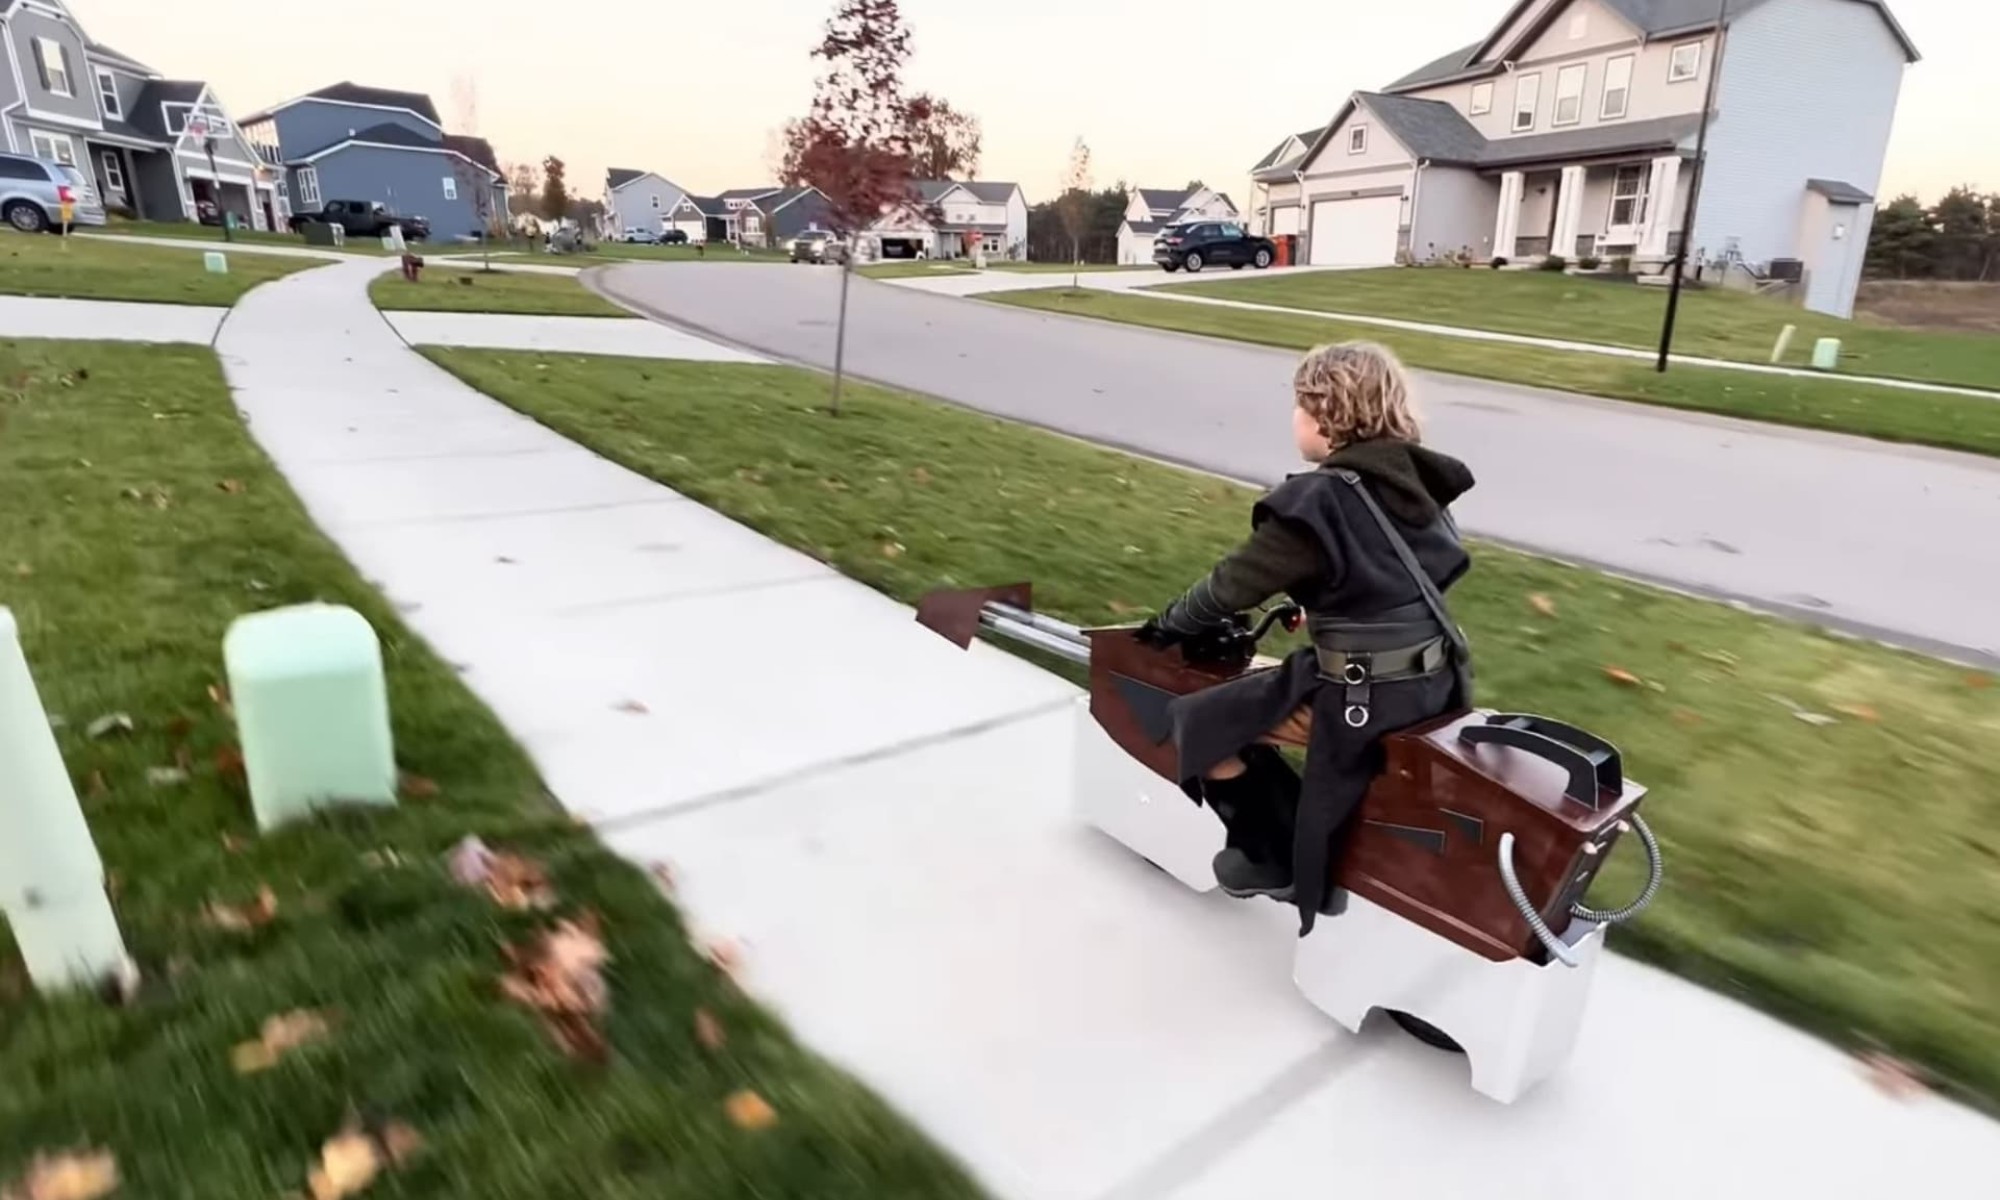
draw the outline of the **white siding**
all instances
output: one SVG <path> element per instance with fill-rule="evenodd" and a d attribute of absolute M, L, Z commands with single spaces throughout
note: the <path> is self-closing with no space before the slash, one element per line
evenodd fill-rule
<path fill-rule="evenodd" d="M 1406 166 L 1412 163 L 1412 157 L 1364 103 L 1360 103 L 1325 141 L 1318 154 L 1302 165 L 1308 180 L 1390 166 Z M 1350 152 L 1350 133 L 1356 126 L 1368 126 L 1366 150 L 1358 154 Z"/>
<path fill-rule="evenodd" d="M 1476 259 L 1488 257 L 1497 213 L 1498 181 L 1461 168 L 1434 167 L 1421 170 L 1415 187 L 1417 212 L 1412 232 L 1410 251 L 1417 262 L 1424 262 L 1455 250 L 1468 249 Z"/>
<path fill-rule="evenodd" d="M 1709 36 L 1662 41 L 1642 47 L 1631 45 L 1582 50 L 1567 47 L 1589 45 L 1589 39 L 1574 44 L 1564 43 L 1565 23 L 1560 17 L 1546 46 L 1560 57 L 1543 56 L 1531 64 L 1524 62 L 1516 76 L 1498 74 L 1487 78 L 1494 88 L 1492 110 L 1476 117 L 1470 113 L 1472 82 L 1462 82 L 1410 93 L 1415 97 L 1451 103 L 1485 137 L 1495 140 L 1511 138 L 1517 76 L 1535 73 L 1540 79 L 1536 124 L 1521 137 L 1558 131 L 1552 122 L 1558 75 L 1563 65 L 1580 62 L 1588 65 L 1581 123 L 1562 126 L 1562 130 L 1631 122 L 1700 112 L 1711 52 Z M 1601 118 L 1603 89 L 1610 59 L 1629 55 L 1635 59 L 1626 114 L 1607 122 Z M 1702 74 L 1692 81 L 1669 83 L 1669 67 L 1673 46 L 1695 39 L 1704 42 Z"/>
<path fill-rule="evenodd" d="M 679 187 L 656 176 L 646 175 L 611 193 L 611 214 L 615 231 L 620 232 L 633 229 L 646 229 L 657 233 L 665 229 L 665 221 L 686 193 Z"/>
<path fill-rule="evenodd" d="M 1507 54 L 1511 45 L 1529 27 L 1551 8 L 1561 4 L 1564 0 L 1541 0 L 1530 5 L 1506 26 L 1501 36 L 1495 40 L 1480 61 L 1485 62 L 1498 61 Z"/>
<path fill-rule="evenodd" d="M 1727 42 L 1716 119 L 1710 133 L 1708 178 L 1704 183 L 1693 248 L 1716 256 L 1734 237 L 1745 260 L 1758 262 L 1795 253 L 1805 206 L 1805 180 L 1816 177 L 1847 182 L 1872 194 L 1876 191 L 1906 63 L 1904 53 L 1874 6 L 1852 0 L 1769 0 L 1737 21 Z M 1844 314 L 1851 305 L 1852 291 L 1847 289 L 1835 309 Z"/>

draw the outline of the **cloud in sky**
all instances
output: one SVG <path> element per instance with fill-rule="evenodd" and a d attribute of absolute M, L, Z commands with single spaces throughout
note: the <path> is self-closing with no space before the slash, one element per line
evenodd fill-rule
<path fill-rule="evenodd" d="M 735 0 L 724 6 L 673 6 L 628 0 L 581 6 L 501 0 L 346 0 L 329 8 L 295 7 L 255 0 L 165 6 L 156 0 L 67 0 L 92 36 L 175 77 L 207 79 L 239 115 L 340 79 L 430 93 L 455 124 L 462 94 L 476 92 L 476 125 L 507 161 L 562 157 L 578 190 L 596 193 L 608 165 L 652 169 L 698 191 L 772 181 L 776 128 L 808 104 L 816 64 L 808 56 L 832 0 Z M 1366 4 L 1279 0 L 1232 7 L 1209 0 L 903 0 L 916 47 L 908 82 L 981 117 L 986 137 L 981 176 L 1019 181 L 1032 199 L 1050 196 L 1077 135 L 1093 146 L 1096 180 L 1171 187 L 1199 177 L 1246 201 L 1248 166 L 1286 132 L 1323 123 L 1350 91 L 1377 87 L 1485 31 L 1505 10 L 1508 0 L 1419 0 Z M 2000 40 L 2000 7 L 1957 0 L 1889 0 L 1925 57 L 1908 72 L 1882 190 L 1932 196 L 1961 181 L 2000 191 L 2000 122 L 1992 116 L 2000 95 L 1986 49 Z"/>

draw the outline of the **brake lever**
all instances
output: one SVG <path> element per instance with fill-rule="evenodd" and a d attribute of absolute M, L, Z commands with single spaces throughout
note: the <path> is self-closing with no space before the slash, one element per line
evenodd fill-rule
<path fill-rule="evenodd" d="M 1294 603 L 1287 603 L 1273 608 L 1265 613 L 1262 620 L 1249 635 L 1249 639 L 1253 646 L 1262 640 L 1274 624 L 1281 624 L 1287 633 L 1296 632 L 1304 623 L 1304 614 L 1302 608 Z"/>

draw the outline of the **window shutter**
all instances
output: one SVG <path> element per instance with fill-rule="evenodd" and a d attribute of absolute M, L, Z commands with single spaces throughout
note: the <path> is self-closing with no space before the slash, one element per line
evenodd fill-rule
<path fill-rule="evenodd" d="M 50 88 L 50 80 L 43 42 L 38 38 L 33 41 L 34 51 L 34 56 L 41 87 L 47 92 Z"/>

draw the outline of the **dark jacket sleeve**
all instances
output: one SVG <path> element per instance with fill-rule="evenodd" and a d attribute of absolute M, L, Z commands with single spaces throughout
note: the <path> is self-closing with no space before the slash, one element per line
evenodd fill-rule
<path fill-rule="evenodd" d="M 1326 566 L 1315 538 L 1286 520 L 1272 519 L 1260 522 L 1252 536 L 1222 560 L 1205 576 L 1161 614 L 1158 624 L 1170 631 L 1188 636 L 1223 623 L 1229 618 L 1326 572 Z"/>

